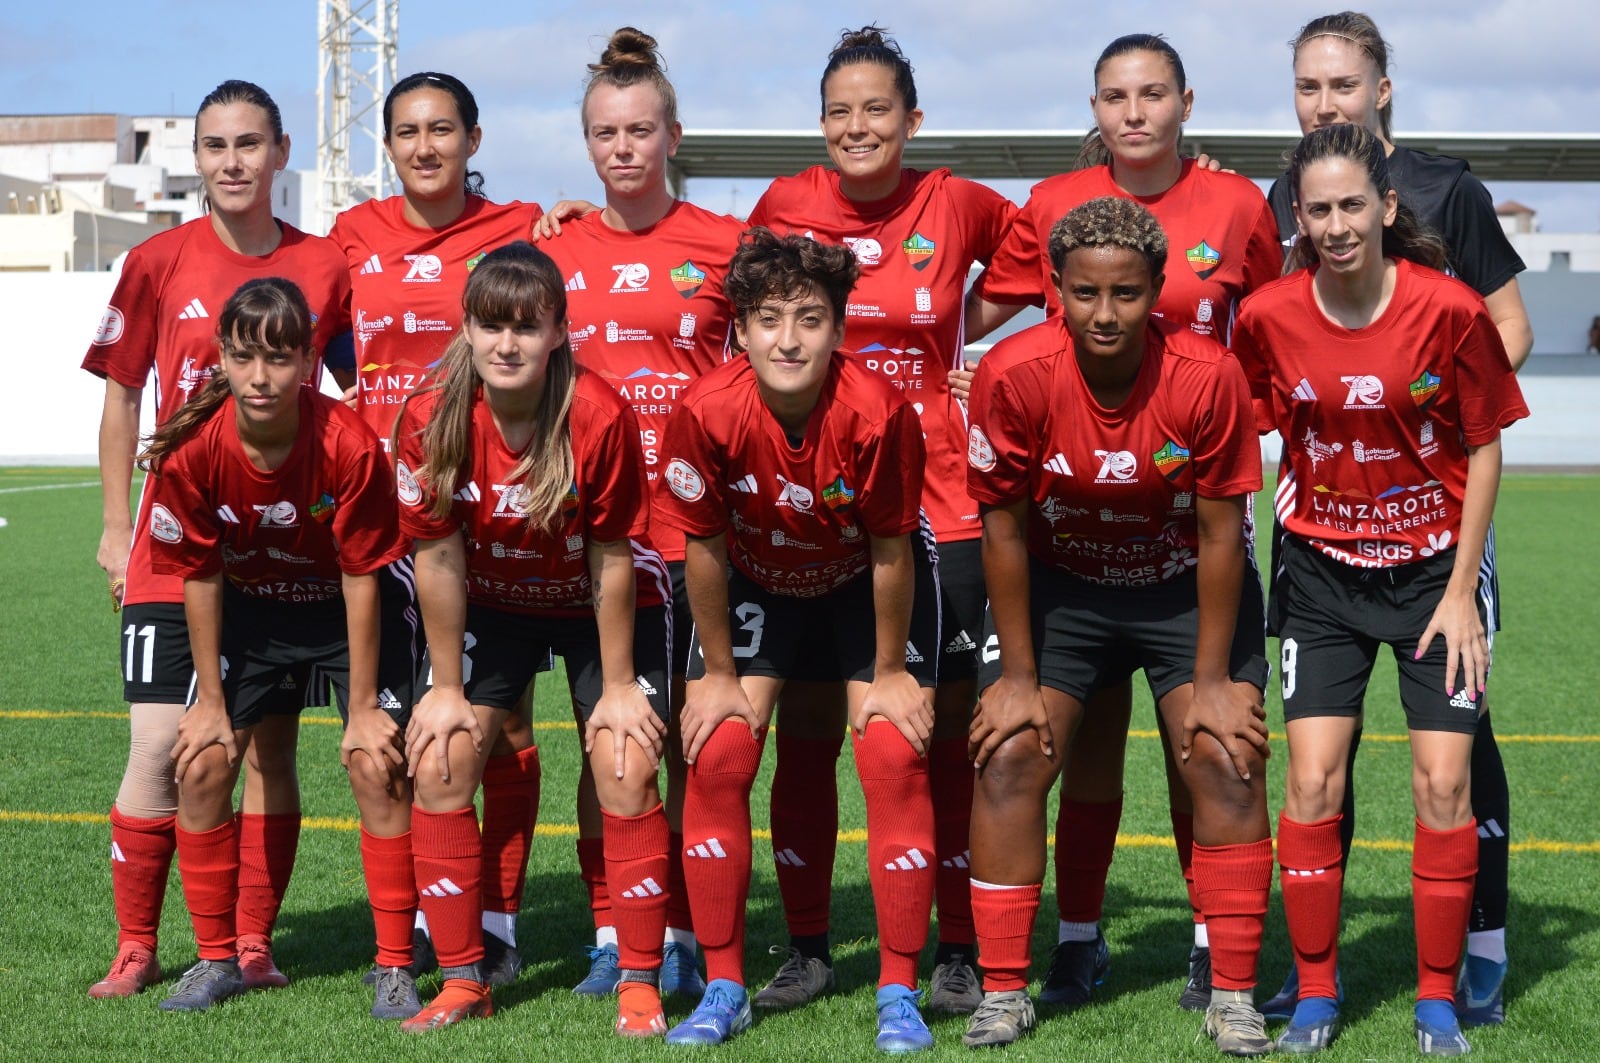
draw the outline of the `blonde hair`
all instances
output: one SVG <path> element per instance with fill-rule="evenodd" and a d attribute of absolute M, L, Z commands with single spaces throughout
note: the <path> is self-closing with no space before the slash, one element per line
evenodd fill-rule
<path fill-rule="evenodd" d="M 1372 61 L 1380 78 L 1388 77 L 1390 46 L 1381 34 L 1373 19 L 1364 13 L 1349 10 L 1315 18 L 1304 25 L 1290 44 L 1292 53 L 1297 56 L 1300 48 L 1317 37 L 1329 36 L 1344 40 L 1365 53 Z M 1393 93 L 1388 100 L 1378 111 L 1381 132 L 1385 141 L 1392 141 Z"/>
<path fill-rule="evenodd" d="M 580 116 L 587 135 L 587 102 L 594 89 L 601 84 L 623 89 L 640 83 L 654 86 L 660 98 L 666 126 L 673 126 L 678 120 L 675 90 L 665 74 L 656 39 L 640 30 L 625 25 L 612 34 L 597 63 L 588 64 L 590 75 L 585 88 Z"/>
<path fill-rule="evenodd" d="M 427 511 L 435 517 L 448 516 L 458 484 L 470 469 L 474 404 L 481 399 L 481 380 L 473 363 L 473 351 L 465 329 L 466 321 L 506 323 L 564 322 L 566 315 L 566 297 L 561 273 L 550 257 L 523 240 L 491 251 L 472 271 L 463 296 L 464 326 L 447 347 L 431 381 L 405 401 L 430 392 L 440 396 L 430 418 L 420 431 L 424 464 L 414 473 L 428 496 Z M 548 533 L 556 528 L 562 507 L 575 481 L 575 464 L 571 442 L 570 411 L 578 374 L 569 341 L 565 338 L 549 352 L 536 429 L 509 478 L 525 487 L 525 513 L 530 526 Z M 399 451 L 398 426 L 393 453 Z"/>

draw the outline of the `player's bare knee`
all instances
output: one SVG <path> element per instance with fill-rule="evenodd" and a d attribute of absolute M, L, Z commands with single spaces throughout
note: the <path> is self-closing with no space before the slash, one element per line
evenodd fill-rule
<path fill-rule="evenodd" d="M 1329 771 L 1316 764 L 1297 764 L 1291 761 L 1286 781 L 1285 813 L 1298 822 L 1309 823 L 1330 818 L 1339 812 L 1343 801 L 1344 783 L 1343 773 Z"/>
<path fill-rule="evenodd" d="M 978 785 L 986 798 L 992 802 L 1004 802 L 1014 799 L 1041 800 L 1053 783 L 1059 767 L 1058 762 L 1046 757 L 1040 748 L 1037 735 L 1031 729 L 1009 737 L 990 757 L 979 774 Z"/>
<path fill-rule="evenodd" d="M 1451 829 L 1465 825 L 1471 818 L 1470 785 L 1465 765 L 1441 765 L 1431 770 L 1422 765 L 1414 769 L 1412 784 L 1414 801 L 1418 817 L 1426 825 L 1433 829 Z"/>

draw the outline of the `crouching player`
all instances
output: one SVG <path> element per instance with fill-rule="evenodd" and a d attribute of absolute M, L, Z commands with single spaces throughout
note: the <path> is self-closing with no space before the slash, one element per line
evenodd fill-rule
<path fill-rule="evenodd" d="M 699 1008 L 667 1035 L 670 1044 L 717 1044 L 751 1024 L 743 967 L 744 919 L 751 867 L 750 793 L 775 701 L 790 676 L 846 681 L 855 758 L 867 805 L 870 871 L 880 942 L 879 1049 L 908 1052 L 933 1045 L 917 1006 L 917 961 L 926 937 L 935 879 L 933 818 L 926 756 L 931 730 L 939 609 L 932 549 L 919 527 L 925 451 L 915 410 L 889 382 L 838 349 L 843 337 L 846 303 L 859 270 L 850 250 L 756 228 L 745 235 L 724 285 L 735 312 L 736 337 L 749 356 L 720 366 L 693 385 L 669 421 L 664 452 L 667 485 L 660 518 L 687 532 L 686 580 L 695 626 L 681 729 L 690 770 L 684 815 L 685 869 L 692 911 L 710 981 Z"/>
<path fill-rule="evenodd" d="M 248 281 L 229 298 L 217 319 L 222 363 L 201 391 L 158 430 L 139 460 L 154 478 L 151 533 L 154 571 L 184 578 L 184 604 L 195 669 L 194 692 L 172 752 L 179 784 L 177 848 L 185 898 L 194 927 L 200 957 L 161 1005 L 171 1011 L 203 1010 L 241 991 L 235 915 L 239 884 L 239 838 L 231 802 L 242 754 L 285 679 L 308 692 L 308 704 L 332 684 L 346 727 L 341 751 L 367 836 L 403 839 L 410 829 L 410 796 L 403 770 L 402 735 L 412 700 L 416 614 L 408 546 L 397 526 L 393 479 L 371 430 L 346 407 L 303 385 L 314 367 L 311 315 L 300 289 L 279 277 Z M 381 951 L 409 944 L 412 884 L 367 879 Z M 417 1010 L 417 997 L 403 968 L 381 968 L 376 1017 L 402 1017 Z"/>
<path fill-rule="evenodd" d="M 600 377 L 578 371 L 571 355 L 563 278 L 549 256 L 520 241 L 490 252 L 473 270 L 463 297 L 463 328 L 444 353 L 436 379 L 406 401 L 394 439 L 402 525 L 417 541 L 417 580 L 431 667 L 431 687 L 419 700 L 406 738 L 409 766 L 416 779 L 414 838 L 416 885 L 445 980 L 442 991 L 403 1028 L 418 1033 L 492 1012 L 479 917 L 483 842 L 473 804 L 490 752 L 490 744 L 551 652 L 563 656 L 603 814 L 606 873 L 617 925 L 621 966 L 617 1034 L 646 1037 L 666 1032 L 658 990 L 664 932 L 669 830 L 657 787 L 657 770 L 666 730 L 666 569 L 658 554 L 641 544 L 649 526 L 638 428 L 630 409 Z"/>
<path fill-rule="evenodd" d="M 1245 546 L 1246 501 L 1262 482 L 1246 377 L 1221 345 L 1149 319 L 1163 282 L 1168 240 L 1150 212 L 1131 200 L 1105 196 L 1068 213 L 1051 231 L 1048 255 L 1065 314 L 1003 341 L 981 362 L 972 387 L 968 484 L 983 507 L 983 562 L 990 598 L 990 636 L 969 743 L 979 770 L 971 828 L 973 908 L 986 994 L 963 1040 L 972 1047 L 1013 1042 L 1035 1023 L 1026 989 L 1030 939 L 1045 867 L 1045 801 L 1092 693 L 1143 668 L 1195 804 L 1195 878 L 1210 937 L 1214 984 L 1204 1027 L 1227 1054 L 1257 1055 L 1272 1047 L 1251 997 L 1273 862 L 1262 768 L 1268 745 L 1261 694 L 1266 677 L 1261 589 Z"/>

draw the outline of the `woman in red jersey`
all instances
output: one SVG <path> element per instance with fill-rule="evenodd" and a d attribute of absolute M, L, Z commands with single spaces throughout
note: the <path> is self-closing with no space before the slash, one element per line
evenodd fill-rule
<path fill-rule="evenodd" d="M 1516 277 L 1525 267 L 1503 230 L 1487 190 L 1462 160 L 1415 151 L 1392 142 L 1393 87 L 1388 77 L 1389 46 L 1369 15 L 1348 10 L 1310 20 L 1293 40 L 1295 108 L 1303 134 L 1328 125 L 1350 123 L 1364 126 L 1384 143 L 1391 180 L 1401 201 L 1420 222 L 1437 232 L 1446 244 L 1449 271 L 1482 295 L 1514 369 L 1520 369 L 1532 350 L 1532 330 Z M 1479 865 L 1465 962 L 1457 997 L 1458 1013 L 1466 1026 L 1503 1022 L 1503 982 L 1507 968 L 1506 937 L 1510 835 L 1510 790 L 1488 710 L 1483 709 L 1473 741 L 1472 784 L 1473 813 L 1483 828 L 1479 835 Z M 1299 236 L 1291 187 L 1281 177 L 1268 192 L 1283 241 L 1289 247 Z M 1361 736 L 1359 724 L 1351 744 L 1341 825 L 1341 844 L 1346 860 L 1355 829 L 1354 763 Z M 1298 990 L 1292 969 L 1282 992 L 1262 1006 L 1268 1017 L 1287 1018 L 1293 1012 Z M 1500 599 L 1496 592 L 1490 614 L 1492 627 L 1499 629 Z M 1491 526 L 1485 551 L 1494 554 L 1494 535 Z"/>
<path fill-rule="evenodd" d="M 240 889 L 240 838 L 231 803 L 242 752 L 252 742 L 281 742 L 286 729 L 259 726 L 274 713 L 297 721 L 299 705 L 280 704 L 284 679 L 314 695 L 331 682 L 347 727 L 341 750 L 365 828 L 387 836 L 404 832 L 409 820 L 401 747 L 415 673 L 415 602 L 408 543 L 398 529 L 393 479 L 367 426 L 340 402 L 302 386 L 317 368 L 311 311 L 294 283 L 271 276 L 248 281 L 221 306 L 217 322 L 222 366 L 184 407 L 164 422 L 140 458 L 154 481 L 149 526 L 154 571 L 180 579 L 195 671 L 194 699 L 183 716 L 172 752 L 179 788 L 177 852 L 200 957 L 160 1006 L 171 1011 L 202 1011 L 244 990 L 236 916 Z M 261 764 L 288 764 L 293 786 L 293 762 L 274 751 Z"/>
<path fill-rule="evenodd" d="M 668 167 L 681 135 L 675 92 L 664 72 L 655 39 L 631 26 L 613 32 L 598 62 L 591 65 L 581 113 L 587 151 L 604 188 L 604 207 L 567 221 L 559 238 L 541 243 L 565 275 L 573 351 L 580 365 L 613 387 L 635 411 L 651 492 L 659 492 L 660 446 L 668 417 L 690 383 L 728 358 L 731 313 L 722 283 L 743 226 L 736 220 L 675 199 L 668 185 Z M 603 995 L 616 989 L 618 955 L 594 785 L 586 770 L 580 781 L 578 857 L 597 931 L 588 974 L 575 988 L 579 994 Z M 681 820 L 684 766 L 673 742 L 668 744 L 668 813 L 672 836 L 667 928 L 661 982 L 662 991 L 697 997 L 705 985 L 696 966 L 696 944 L 682 876 Z M 681 708 L 691 622 L 683 580 L 684 538 L 680 530 L 653 524 L 650 543 L 667 562 L 673 586 L 671 704 Z"/>
<path fill-rule="evenodd" d="M 338 248 L 272 217 L 272 180 L 288 163 L 290 146 L 277 105 L 260 86 L 228 80 L 203 99 L 196 118 L 195 163 L 204 185 L 208 215 L 148 239 L 130 252 L 83 368 L 105 379 L 106 395 L 99 436 L 104 528 L 97 557 L 109 580 L 113 603 L 123 609 L 122 654 L 125 699 L 130 704 L 130 757 L 110 816 L 113 890 L 119 931 L 117 956 L 106 977 L 89 988 L 90 997 L 130 996 L 162 977 L 156 955 L 157 933 L 173 850 L 177 790 L 169 757 L 193 674 L 180 579 L 155 573 L 150 569 L 149 498 L 141 496 L 136 521 L 130 521 L 130 488 L 145 383 L 154 375 L 155 423 L 160 426 L 209 380 L 218 359 L 214 316 L 242 281 L 276 275 L 290 278 L 307 294 L 315 327 L 309 346 L 314 379 L 331 340 L 348 334 L 348 277 Z M 271 958 L 270 935 L 294 862 L 299 830 L 299 796 L 292 769 L 297 720 L 273 714 L 256 731 L 262 741 L 251 745 L 239 824 L 243 875 L 238 916 L 241 963 L 247 988 L 287 985 Z M 303 705 L 304 691 L 288 690 L 279 695 L 288 709 Z M 277 750 L 282 762 L 263 765 L 256 759 L 267 749 Z"/>
<path fill-rule="evenodd" d="M 438 377 L 404 405 L 395 440 L 402 527 L 417 540 L 417 582 L 431 664 L 431 689 L 418 701 L 407 736 L 408 761 L 417 785 L 412 827 L 417 885 L 445 980 L 440 994 L 402 1028 L 417 1033 L 492 1012 L 479 927 L 482 844 L 473 801 L 489 757 L 484 741 L 517 706 L 542 659 L 563 655 L 604 817 L 607 874 L 617 920 L 622 967 L 617 1033 L 643 1037 L 666 1032 L 657 986 L 664 926 L 668 831 L 656 774 L 666 726 L 665 569 L 644 541 L 649 517 L 637 426 L 625 403 L 595 375 L 577 370 L 572 358 L 562 277 L 549 257 L 522 241 L 491 252 L 475 269 L 464 294 L 463 331 L 446 350 Z"/>
<path fill-rule="evenodd" d="M 912 66 L 879 26 L 844 33 L 828 57 L 821 81 L 821 124 L 831 163 L 774 182 L 752 211 L 750 223 L 853 247 L 862 272 L 849 301 L 843 348 L 900 388 L 919 414 L 927 452 L 923 505 L 938 541 L 943 637 L 940 645 L 917 649 L 939 656 L 934 738 L 929 752 L 936 825 L 938 935 L 929 1005 L 935 1011 L 969 1013 L 982 998 L 976 975 L 967 865 L 972 773 L 964 733 L 975 701 L 984 594 L 978 544 L 981 526 L 963 476 L 965 416 L 949 387 L 948 372 L 962 364 L 962 301 L 971 264 L 990 261 L 1016 211 L 999 193 L 941 169 L 925 172 L 902 168 L 903 151 L 922 123 Z M 787 956 L 773 980 L 754 997 L 756 1007 L 782 1008 L 802 1005 L 834 984 L 828 940 L 831 888 L 838 820 L 834 766 L 846 731 L 844 693 L 837 685 L 797 682 L 785 687 L 771 806 L 775 863 L 790 934 Z"/>
<path fill-rule="evenodd" d="M 403 189 L 402 195 L 361 203 L 338 216 L 329 236 L 344 251 L 350 276 L 359 410 L 387 447 L 400 404 L 434 366 L 462 324 L 461 297 L 470 274 L 485 253 L 513 241 L 528 239 L 542 209 L 533 203 L 496 204 L 483 196 L 483 177 L 468 167 L 481 141 L 477 100 L 463 82 L 447 73 L 421 72 L 402 78 L 386 95 L 383 112 L 385 146 Z M 540 774 L 537 747 L 518 714 L 510 715 L 506 732 L 497 737 L 484 776 L 483 942 L 491 954 L 485 965 L 491 983 L 507 984 L 521 968 L 515 930 L 538 802 Z M 372 845 L 364 837 L 363 858 L 370 874 L 385 875 L 394 891 L 410 888 L 412 875 L 400 842 Z M 413 964 L 418 969 L 431 966 L 423 917 L 418 915 L 415 951 L 411 940 L 386 942 L 380 966 Z"/>
<path fill-rule="evenodd" d="M 970 487 L 984 507 L 983 557 L 998 655 L 987 659 L 970 739 L 978 770 L 972 829 L 972 892 L 986 995 L 964 1038 L 969 1046 L 1010 1044 L 1034 1024 L 1033 1006 L 1026 993 L 1031 930 L 1044 875 L 1045 800 L 1057 775 L 1074 769 L 1063 747 L 1080 741 L 1087 694 L 1144 670 L 1195 809 L 1194 873 L 1200 909 L 1208 919 L 1214 982 L 1204 1028 L 1225 1054 L 1259 1055 L 1272 1047 L 1251 997 L 1272 871 L 1264 767 L 1268 747 L 1261 692 L 1267 677 L 1260 584 L 1247 557 L 1244 529 L 1248 498 L 1261 486 L 1261 469 L 1246 380 L 1226 348 L 1174 322 L 1152 320 L 1170 260 L 1166 236 L 1151 212 L 1126 197 L 1106 196 L 1076 207 L 1051 229 L 1048 246 L 1063 315 L 1001 341 L 980 363 L 973 384 L 969 441 Z"/>
<path fill-rule="evenodd" d="M 898 390 L 855 358 L 838 353 L 857 260 L 845 247 L 753 228 L 731 262 L 727 282 L 740 346 L 748 353 L 698 380 L 668 423 L 661 517 L 688 534 L 686 573 L 695 632 L 682 728 L 685 757 L 691 764 L 684 814 L 685 874 L 710 981 L 698 1008 L 667 1035 L 669 1044 L 718 1044 L 751 1025 L 743 973 L 744 920 L 752 854 L 750 796 L 772 710 L 786 682 L 796 675 L 847 684 L 854 751 L 867 809 L 869 870 L 879 930 L 878 1049 L 894 1053 L 929 1048 L 934 1041 L 918 1009 L 917 960 L 926 938 L 933 896 L 933 827 L 927 763 L 937 658 L 912 649 L 938 642 L 939 611 L 913 607 L 918 601 L 938 602 L 936 562 L 920 512 L 925 455 L 915 411 Z"/>
<path fill-rule="evenodd" d="M 1291 157 L 1287 180 L 1294 193 L 1299 234 L 1290 265 L 1306 266 L 1255 294 L 1242 311 L 1234 343 L 1251 379 L 1263 431 L 1276 427 L 1285 441 L 1285 467 L 1276 491 L 1275 511 L 1285 531 L 1273 587 L 1272 628 L 1281 640 L 1281 678 L 1290 760 L 1278 841 L 1284 899 L 1299 981 L 1299 1001 L 1278 1048 L 1303 1054 L 1327 1047 L 1337 1031 L 1337 937 L 1343 878 L 1339 825 L 1345 770 L 1373 661 L 1384 643 L 1395 653 L 1412 752 L 1416 831 L 1412 860 L 1419 978 L 1414 1028 L 1424 1055 L 1457 1055 L 1469 1051 L 1453 1007 L 1455 983 L 1477 870 L 1478 844 L 1469 791 L 1471 746 L 1490 667 L 1489 600 L 1493 558 L 1484 551 L 1500 476 L 1500 430 L 1528 414 L 1494 322 L 1475 291 L 1435 270 L 1444 262 L 1444 245 L 1397 201 L 1382 141 L 1361 125 L 1340 124 L 1308 133 Z"/>
<path fill-rule="evenodd" d="M 1239 299 L 1281 272 L 1281 253 L 1270 208 L 1254 183 L 1238 175 L 1213 171 L 1180 155 L 1181 132 L 1194 102 L 1180 57 L 1171 44 L 1159 36 L 1134 33 L 1107 45 L 1095 65 L 1094 128 L 1084 149 L 1081 168 L 1036 184 L 990 268 L 974 287 L 967 305 L 969 342 L 1014 315 L 1023 304 L 1044 305 L 1053 316 L 1061 311 L 1045 246 L 1051 225 L 1071 208 L 1099 195 L 1134 198 L 1153 213 L 1170 239 L 1166 279 L 1153 312 L 1163 320 L 1226 343 Z M 1057 902 L 1061 921 L 1057 954 L 1046 977 L 1041 1002 L 1071 1006 L 1085 1004 L 1110 965 L 1100 923 L 1105 884 L 1121 813 L 1124 753 L 1132 696 L 1125 688 L 1092 696 L 1067 770 L 1056 831 Z M 1196 925 L 1188 979 L 1179 1004 L 1191 1010 L 1203 1010 L 1209 1003 L 1209 938 L 1198 903 L 1190 860 L 1194 816 L 1171 757 L 1167 769 L 1174 833 Z"/>

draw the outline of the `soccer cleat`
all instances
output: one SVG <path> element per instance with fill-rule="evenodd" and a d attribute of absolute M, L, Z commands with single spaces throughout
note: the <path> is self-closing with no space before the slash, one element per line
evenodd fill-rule
<path fill-rule="evenodd" d="M 437 958 L 430 939 L 421 928 L 414 928 L 412 941 L 413 947 L 413 961 L 408 969 L 414 979 L 438 969 Z M 381 968 L 375 965 L 362 976 L 362 985 L 374 986 L 380 976 Z"/>
<path fill-rule="evenodd" d="M 783 1010 L 803 1006 L 834 987 L 834 972 L 832 967 L 821 959 L 804 956 L 799 950 L 786 946 L 770 946 L 769 954 L 787 953 L 787 956 L 767 985 L 757 992 L 752 1002 L 755 1006 L 762 1009 Z"/>
<path fill-rule="evenodd" d="M 609 943 L 602 946 L 585 947 L 590 960 L 590 967 L 586 976 L 574 987 L 573 992 L 580 995 L 599 997 L 608 995 L 616 990 L 620 973 L 618 947 Z"/>
<path fill-rule="evenodd" d="M 918 1007 L 920 995 L 916 990 L 902 985 L 893 984 L 879 989 L 876 996 L 878 1019 L 878 1030 L 875 1040 L 876 1049 L 891 1054 L 902 1054 L 933 1048 L 934 1040 Z"/>
<path fill-rule="evenodd" d="M 1268 1020 L 1279 1021 L 1288 1020 L 1293 1017 L 1300 995 L 1300 984 L 1296 965 L 1292 963 L 1283 984 L 1278 993 L 1260 1006 L 1259 1010 Z M 1336 968 L 1335 977 L 1336 1003 L 1342 1005 L 1345 999 L 1340 972 Z"/>
<path fill-rule="evenodd" d="M 957 954 L 947 962 L 935 967 L 932 974 L 928 1004 L 930 1011 L 949 1014 L 971 1014 L 982 1002 L 984 996 L 977 972 L 965 955 Z"/>
<path fill-rule="evenodd" d="M 106 976 L 88 989 L 88 997 L 96 999 L 120 998 L 135 995 L 147 987 L 161 980 L 162 971 L 153 951 L 141 943 L 130 941 L 122 944 Z"/>
<path fill-rule="evenodd" d="M 1212 972 L 1209 948 L 1202 946 L 1192 946 L 1189 958 L 1189 971 L 1186 983 L 1179 999 L 1180 1008 L 1190 1011 L 1203 1012 L 1208 1010 L 1211 1005 L 1212 984 Z"/>
<path fill-rule="evenodd" d="M 1339 1016 L 1338 1005 L 1334 999 L 1307 997 L 1296 1006 L 1288 1027 L 1276 1040 L 1276 1050 L 1283 1053 L 1300 1055 L 1318 1052 L 1330 1046 L 1336 1036 Z"/>
<path fill-rule="evenodd" d="M 1503 1024 L 1504 1020 L 1504 981 L 1509 965 L 1469 954 L 1465 958 L 1458 978 L 1454 1006 L 1461 1025 L 1468 1027 Z"/>
<path fill-rule="evenodd" d="M 262 935 L 246 934 L 237 938 L 238 964 L 242 975 L 243 985 L 246 990 L 282 988 L 289 986 L 289 980 L 275 964 L 271 950 L 270 940 Z"/>
<path fill-rule="evenodd" d="M 1248 1000 L 1249 990 L 1234 995 L 1234 999 L 1211 1004 L 1205 1012 L 1204 1030 L 1215 1042 L 1219 1051 L 1231 1056 L 1251 1056 L 1264 1055 L 1273 1049 L 1273 1040 L 1266 1034 L 1264 1018 Z"/>
<path fill-rule="evenodd" d="M 1471 1052 L 1471 1046 L 1462 1033 L 1451 1002 L 1430 1000 L 1416 1002 L 1415 1009 L 1415 1030 L 1419 1049 L 1422 1055 L 1448 1057 L 1465 1055 Z"/>
<path fill-rule="evenodd" d="M 203 1011 L 244 991 L 243 979 L 237 960 L 229 959 L 216 961 L 201 960 L 185 972 L 166 999 L 161 1002 L 160 1008 L 167 1011 Z"/>
<path fill-rule="evenodd" d="M 508 944 L 493 932 L 483 931 L 484 956 L 480 963 L 480 969 L 486 982 L 492 986 L 504 986 L 514 983 L 522 968 L 523 962 L 519 949 L 513 944 Z"/>
<path fill-rule="evenodd" d="M 664 944 L 662 952 L 662 966 L 660 972 L 660 991 L 663 995 L 672 994 L 698 1000 L 703 994 L 707 985 L 698 968 L 698 959 L 695 951 L 675 941 L 670 941 Z"/>
<path fill-rule="evenodd" d="M 1006 1046 L 1013 1043 L 1034 1027 L 1036 1021 L 1034 1007 L 1025 990 L 988 992 L 970 1019 L 968 1027 L 962 1038 L 963 1044 L 970 1048 Z"/>
<path fill-rule="evenodd" d="M 400 1029 L 407 1033 L 423 1033 L 458 1023 L 470 1018 L 484 1018 L 494 1014 L 488 985 L 465 979 L 447 978 L 439 993 L 431 1002 L 401 1024 Z"/>
<path fill-rule="evenodd" d="M 623 978 L 618 987 L 618 1015 L 614 1029 L 619 1036 L 641 1038 L 657 1036 L 668 1032 L 662 1008 L 659 990 L 653 982 L 633 980 L 635 975 L 647 978 L 655 977 L 656 972 L 630 972 L 623 972 Z"/>
<path fill-rule="evenodd" d="M 1093 941 L 1067 941 L 1058 943 L 1043 982 L 1039 998 L 1039 1004 L 1073 1009 L 1090 1003 L 1094 986 L 1102 984 L 1110 969 L 1110 956 L 1108 944 L 1103 934 L 1098 932 Z"/>
<path fill-rule="evenodd" d="M 749 1028 L 752 1022 L 750 1003 L 743 986 L 726 979 L 715 979 L 708 984 L 699 1004 L 689 1016 L 666 1033 L 666 1043 L 680 1045 L 716 1045 Z"/>
<path fill-rule="evenodd" d="M 421 1005 L 414 978 L 407 967 L 379 967 L 374 982 L 374 1003 L 370 1013 L 373 1018 L 383 1020 L 408 1019 L 420 1013 Z"/>

